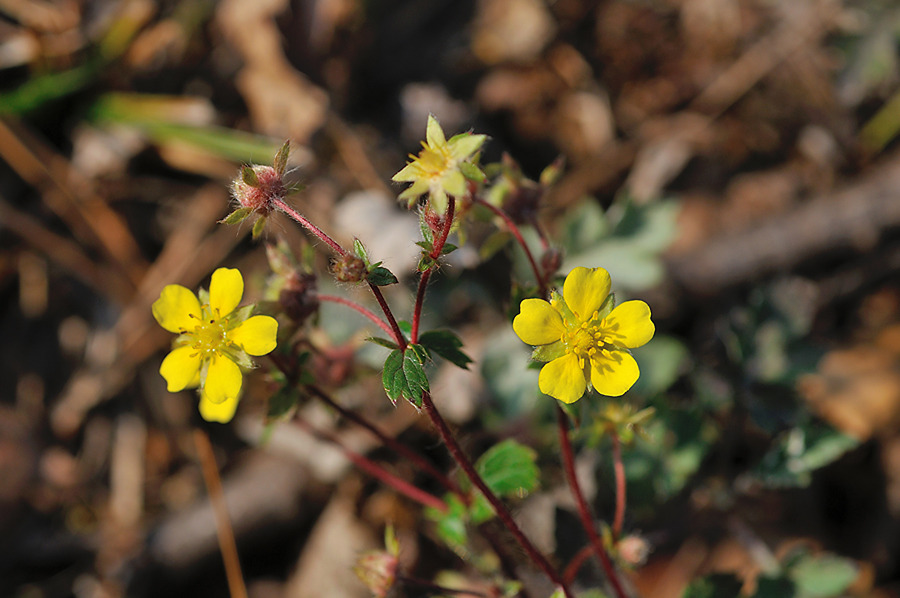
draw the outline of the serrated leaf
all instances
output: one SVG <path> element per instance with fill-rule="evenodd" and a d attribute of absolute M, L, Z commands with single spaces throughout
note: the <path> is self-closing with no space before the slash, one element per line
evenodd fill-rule
<path fill-rule="evenodd" d="M 426 332 L 420 335 L 419 339 L 419 343 L 429 350 L 437 354 L 448 361 L 465 370 L 473 360 L 460 350 L 463 345 L 462 341 L 452 332 L 448 330 L 435 330 Z"/>
<path fill-rule="evenodd" d="M 537 455 L 534 450 L 511 439 L 507 439 L 494 446 L 481 456 L 476 463 L 475 467 L 487 486 L 499 496 L 522 496 L 535 490 L 538 484 L 539 472 L 536 462 Z"/>
<path fill-rule="evenodd" d="M 354 238 L 353 244 L 353 248 L 354 254 L 358 257 L 363 261 L 367 268 L 370 266 L 370 262 L 368 254 L 362 242 L 358 238 Z"/>
<path fill-rule="evenodd" d="M 390 340 L 379 337 L 369 337 L 364 340 L 393 350 L 399 349 L 398 345 L 394 342 Z"/>
<path fill-rule="evenodd" d="M 243 165 L 241 168 L 241 175 L 243 182 L 249 186 L 254 187 L 259 187 L 260 184 L 257 176 L 255 171 L 251 166 Z"/>
<path fill-rule="evenodd" d="M 224 224 L 231 225 L 239 223 L 245 219 L 253 212 L 253 208 L 247 207 L 242 207 L 235 210 L 219 222 Z"/>
<path fill-rule="evenodd" d="M 290 151 L 290 141 L 286 140 L 276 154 L 273 162 L 273 166 L 275 170 L 279 175 L 283 175 L 286 169 Z"/>
<path fill-rule="evenodd" d="M 262 233 L 265 227 L 266 221 L 266 217 L 261 217 L 256 220 L 253 226 L 251 235 L 253 239 L 257 239 Z"/>
<path fill-rule="evenodd" d="M 402 352 L 398 349 L 391 352 L 385 362 L 382 376 L 383 386 L 390 400 L 395 404 L 400 397 L 404 398 L 416 407 L 421 409 L 423 393 L 429 390 L 428 380 L 423 368 L 414 351 Z"/>
<path fill-rule="evenodd" d="M 379 266 L 370 269 L 367 275 L 367 280 L 377 286 L 385 286 L 395 284 L 399 282 L 396 276 L 389 269 Z"/>
<path fill-rule="evenodd" d="M 430 355 L 426 349 L 422 344 L 412 344 L 412 343 L 408 345 L 407 350 L 412 352 L 415 358 L 423 365 L 430 359 Z"/>

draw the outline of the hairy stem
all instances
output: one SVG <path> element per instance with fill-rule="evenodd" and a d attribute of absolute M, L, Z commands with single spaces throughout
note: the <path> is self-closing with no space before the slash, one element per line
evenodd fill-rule
<path fill-rule="evenodd" d="M 408 344 L 407 340 L 400 329 L 396 320 L 379 287 L 371 282 L 367 281 L 370 289 L 388 321 L 394 338 L 401 351 L 405 351 Z"/>
<path fill-rule="evenodd" d="M 621 443 L 618 434 L 614 431 L 611 432 L 616 486 L 616 503 L 614 519 L 612 529 L 613 539 L 618 540 L 622 533 L 626 503 L 626 484 L 624 464 L 622 460 Z"/>
<path fill-rule="evenodd" d="M 421 274 L 418 285 L 411 330 L 411 342 L 417 343 L 421 317 L 421 312 L 424 304 L 424 300 L 428 282 L 432 272 L 438 268 L 436 264 Z M 442 223 L 440 234 L 435 241 L 428 257 L 435 261 L 441 256 L 451 228 L 455 214 L 455 200 L 453 196 L 448 196 L 448 207 Z"/>
<path fill-rule="evenodd" d="M 568 418 L 564 411 L 557 405 L 558 426 L 560 439 L 561 449 L 566 476 L 576 503 L 582 525 L 611 585 L 615 592 L 617 598 L 628 598 L 619 579 L 614 566 L 595 528 L 592 516 L 577 479 L 574 463 L 574 456 L 568 434 Z"/>
<path fill-rule="evenodd" d="M 281 210 L 333 249 L 338 255 L 343 256 L 347 253 L 337 242 L 302 215 L 290 206 L 282 199 L 275 199 L 272 203 Z"/>
<path fill-rule="evenodd" d="M 353 301 L 340 296 L 336 296 L 323 294 L 317 294 L 316 297 L 321 301 L 326 301 L 340 304 L 355 310 L 377 325 L 386 333 L 392 337 L 396 335 L 389 325 L 368 309 L 361 305 Z"/>
<path fill-rule="evenodd" d="M 454 437 L 447 424 L 436 408 L 429 392 L 424 392 L 422 396 L 424 409 L 434 425 L 451 455 L 470 480 L 482 493 L 490 503 L 503 524 L 510 532 L 530 558 L 553 582 L 557 586 L 561 588 L 567 598 L 572 598 L 573 596 L 567 585 L 559 574 L 526 536 L 512 517 L 508 509 L 485 483 Z"/>
<path fill-rule="evenodd" d="M 329 442 L 340 448 L 346 457 L 359 468 L 398 492 L 423 505 L 434 508 L 442 512 L 446 512 L 448 507 L 444 501 L 433 495 L 420 489 L 407 481 L 393 474 L 366 457 L 349 449 L 334 435 L 315 428 L 303 419 L 295 417 L 294 422 L 315 437 Z"/>

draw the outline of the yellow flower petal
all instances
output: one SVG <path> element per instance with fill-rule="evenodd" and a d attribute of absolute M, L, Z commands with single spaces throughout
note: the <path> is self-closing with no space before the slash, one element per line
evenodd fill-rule
<path fill-rule="evenodd" d="M 214 355 L 210 361 L 202 391 L 203 395 L 210 401 L 216 404 L 235 399 L 239 396 L 242 384 L 242 374 L 239 366 L 226 357 L 219 355 Z"/>
<path fill-rule="evenodd" d="M 153 316 L 162 327 L 170 332 L 181 333 L 187 330 L 193 330 L 199 321 L 201 313 L 199 300 L 191 291 L 180 285 L 173 284 L 165 286 L 159 297 L 152 305 Z"/>
<path fill-rule="evenodd" d="M 566 304 L 579 321 L 583 322 L 590 318 L 601 306 L 608 296 L 611 284 L 610 276 L 604 268 L 596 268 L 590 269 L 582 267 L 577 267 L 572 270 L 565 279 L 563 290 L 563 296 Z"/>
<path fill-rule="evenodd" d="M 651 320 L 650 308 L 645 302 L 637 300 L 631 300 L 618 305 L 601 323 L 605 339 L 624 347 L 631 348 L 639 347 L 645 344 L 654 336 L 655 326 Z"/>
<path fill-rule="evenodd" d="M 433 148 L 437 148 L 446 145 L 446 139 L 443 131 L 436 118 L 430 114 L 426 126 L 426 143 Z"/>
<path fill-rule="evenodd" d="M 451 157 L 459 162 L 467 159 L 480 149 L 486 139 L 485 135 L 464 134 L 454 137 L 449 143 Z"/>
<path fill-rule="evenodd" d="M 196 380 L 200 370 L 201 360 L 197 351 L 188 344 L 175 349 L 168 354 L 161 364 L 159 372 L 166 381 L 168 392 L 178 392 L 190 386 Z"/>
<path fill-rule="evenodd" d="M 558 341 L 565 331 L 565 327 L 561 315 L 544 300 L 531 298 L 523 300 L 520 305 L 520 313 L 514 318 L 513 329 L 522 341 L 531 345 L 544 345 Z"/>
<path fill-rule="evenodd" d="M 215 403 L 208 398 L 205 393 L 201 392 L 201 397 L 199 405 L 199 411 L 204 420 L 211 422 L 226 423 L 232 419 L 236 411 L 239 401 L 237 397 L 232 398 L 219 403 Z"/>
<path fill-rule="evenodd" d="M 210 295 L 209 303 L 214 315 L 220 318 L 228 315 L 238 306 L 242 297 L 244 284 L 240 271 L 236 269 L 219 268 L 212 274 L 209 291 Z"/>
<path fill-rule="evenodd" d="M 568 354 L 546 364 L 542 369 L 539 376 L 539 387 L 542 392 L 555 398 L 565 403 L 573 403 L 584 395 L 587 385 L 583 370 L 580 366 L 578 357 L 573 354 Z"/>
<path fill-rule="evenodd" d="M 465 178 L 461 171 L 454 169 L 446 172 L 442 178 L 441 183 L 441 188 L 448 194 L 458 198 L 467 195 L 467 183 Z"/>
<path fill-rule="evenodd" d="M 603 351 L 591 358 L 591 382 L 593 386 L 600 394 L 613 397 L 621 396 L 633 386 L 640 374 L 638 366 L 633 357 L 625 351 L 616 350 L 609 352 Z"/>
<path fill-rule="evenodd" d="M 269 316 L 260 315 L 249 318 L 229 333 L 229 339 L 240 347 L 247 353 L 254 356 L 266 355 L 275 349 L 278 324 L 276 320 Z"/>

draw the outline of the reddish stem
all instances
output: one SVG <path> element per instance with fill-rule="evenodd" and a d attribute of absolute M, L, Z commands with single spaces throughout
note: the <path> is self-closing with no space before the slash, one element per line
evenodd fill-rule
<path fill-rule="evenodd" d="M 566 413 L 556 404 L 561 449 L 566 476 L 575 499 L 582 525 L 614 591 L 618 598 L 628 598 L 617 575 L 613 564 L 603 545 L 601 540 L 595 529 L 593 519 L 577 478 L 574 463 L 574 456 L 568 434 L 568 423 Z"/>
<path fill-rule="evenodd" d="M 613 525 L 612 529 L 613 539 L 618 540 L 621 535 L 623 527 L 626 501 L 626 488 L 625 469 L 622 460 L 621 445 L 619 437 L 615 430 L 611 431 L 616 487 L 616 505 Z"/>
<path fill-rule="evenodd" d="M 355 310 L 366 317 L 378 326 L 392 338 L 395 334 L 388 324 L 378 317 L 375 313 L 353 301 L 340 296 L 327 295 L 323 294 L 316 294 L 317 298 L 321 301 L 327 301 L 343 305 Z"/>
<path fill-rule="evenodd" d="M 428 282 L 432 272 L 439 267 L 435 264 L 426 271 L 422 273 L 418 285 L 411 330 L 411 342 L 416 343 L 418 339 L 418 335 L 421 318 L 421 313 L 424 303 L 424 299 Z M 436 261 L 441 255 L 450 232 L 455 214 L 455 200 L 453 196 L 448 196 L 448 207 L 442 223 L 440 234 L 433 244 L 431 252 L 428 257 Z"/>
<path fill-rule="evenodd" d="M 518 227 L 508 214 L 500 208 L 480 198 L 475 197 L 474 202 L 485 207 L 501 218 L 514 236 L 519 244 L 522 248 L 533 270 L 540 293 L 543 297 L 546 291 L 546 286 L 543 275 L 530 249 L 524 239 Z"/>
<path fill-rule="evenodd" d="M 371 282 L 367 281 L 371 291 L 382 310 L 389 323 L 394 339 L 397 343 L 401 351 L 405 351 L 408 343 L 407 340 L 400 329 L 398 324 L 379 287 Z"/>
<path fill-rule="evenodd" d="M 437 410 L 429 392 L 422 393 L 423 408 L 428 415 L 454 460 L 463 470 L 472 483 L 478 488 L 489 502 L 504 525 L 514 537 L 533 562 L 552 580 L 555 585 L 562 589 L 566 598 L 573 598 L 573 595 L 560 575 L 524 534 L 505 506 L 485 483 L 456 440 L 445 421 Z"/>
<path fill-rule="evenodd" d="M 272 203 L 281 210 L 304 227 L 313 234 L 332 248 L 337 253 L 341 256 L 348 254 L 337 242 L 312 223 L 305 217 L 291 207 L 283 199 L 274 199 Z"/>
<path fill-rule="evenodd" d="M 448 507 L 444 501 L 437 497 L 420 489 L 401 478 L 389 472 L 366 457 L 347 448 L 342 443 L 335 435 L 316 429 L 307 422 L 295 416 L 294 421 L 307 432 L 318 438 L 332 443 L 341 449 L 345 456 L 358 467 L 400 493 L 426 506 L 434 508 L 442 512 L 446 512 Z"/>
<path fill-rule="evenodd" d="M 461 487 L 441 472 L 437 468 L 421 455 L 408 446 L 389 436 L 359 414 L 345 408 L 336 402 L 326 393 L 315 385 L 306 385 L 305 388 L 316 397 L 340 413 L 343 417 L 364 428 L 375 436 L 386 446 L 400 455 L 406 458 L 436 479 L 449 491 L 460 496 L 464 496 Z"/>
<path fill-rule="evenodd" d="M 563 573 L 563 577 L 567 583 L 573 583 L 579 570 L 584 563 L 593 553 L 593 546 L 589 544 L 582 547 L 575 555 L 566 567 Z"/>

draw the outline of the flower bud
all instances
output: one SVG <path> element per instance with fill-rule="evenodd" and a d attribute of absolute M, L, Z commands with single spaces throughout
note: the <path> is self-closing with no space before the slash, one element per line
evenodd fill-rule
<path fill-rule="evenodd" d="M 350 253 L 346 253 L 337 259 L 332 265 L 332 271 L 336 279 L 341 282 L 358 282 L 366 279 L 367 270 L 365 262 L 357 256 Z"/>
<path fill-rule="evenodd" d="M 398 562 L 397 556 L 385 551 L 370 551 L 361 555 L 353 569 L 358 578 L 363 582 L 375 598 L 384 598 L 389 592 L 395 581 Z"/>
<path fill-rule="evenodd" d="M 287 193 L 282 177 L 275 168 L 268 166 L 257 165 L 243 167 L 240 175 L 232 182 L 232 192 L 235 199 L 243 208 L 248 208 L 261 216 L 266 216 L 275 210 L 274 200 L 284 200 Z"/>
<path fill-rule="evenodd" d="M 639 566 L 644 564 L 650 552 L 650 547 L 647 541 L 639 536 L 633 535 L 629 535 L 621 538 L 617 544 L 618 553 L 624 562 L 632 566 Z"/>
<path fill-rule="evenodd" d="M 316 294 L 316 275 L 294 272 L 289 274 L 279 294 L 279 303 L 287 316 L 301 325 L 306 319 L 317 311 L 319 306 L 319 301 Z"/>

